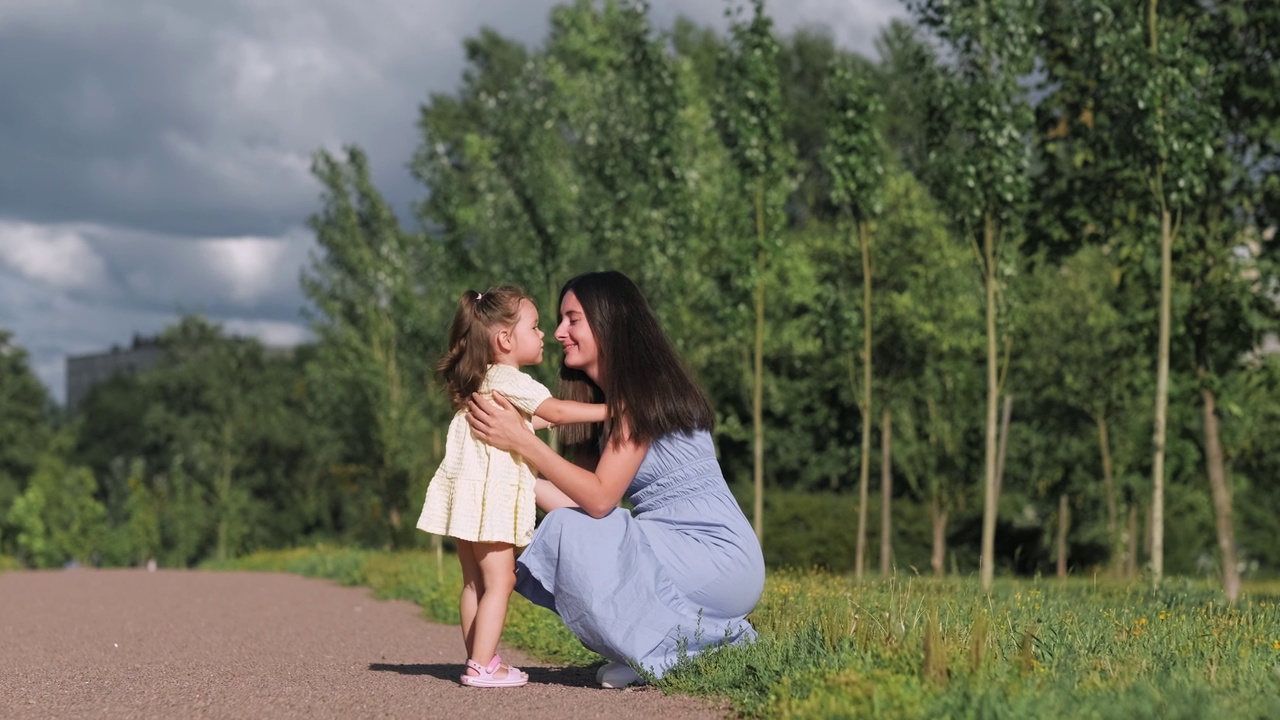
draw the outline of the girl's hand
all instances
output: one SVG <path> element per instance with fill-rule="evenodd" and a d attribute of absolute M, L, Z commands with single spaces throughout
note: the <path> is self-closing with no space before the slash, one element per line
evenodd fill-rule
<path fill-rule="evenodd" d="M 467 419 L 475 436 L 497 449 L 507 451 L 514 451 L 520 443 L 534 436 L 525 425 L 520 413 L 500 392 L 493 392 L 493 402 L 486 401 L 479 393 L 473 393 L 467 405 L 468 410 Z"/>

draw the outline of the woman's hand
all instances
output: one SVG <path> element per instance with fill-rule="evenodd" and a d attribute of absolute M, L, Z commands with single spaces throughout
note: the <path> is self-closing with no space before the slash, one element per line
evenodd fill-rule
<path fill-rule="evenodd" d="M 578 466 L 555 453 L 525 426 L 522 416 L 506 398 L 495 391 L 492 403 L 478 394 L 473 394 L 467 404 L 467 419 L 475 436 L 495 448 L 516 453 L 543 475 L 560 492 L 553 498 L 544 484 L 540 505 L 546 507 L 576 505 L 592 517 L 601 518 L 614 510 L 640 467 L 649 443 L 637 443 L 626 440 L 611 442 L 601 453 L 593 469 Z M 625 417 L 622 426 L 617 432 L 626 432 Z M 535 501 L 539 492 L 535 485 Z"/>
<path fill-rule="evenodd" d="M 530 437 L 537 438 L 527 428 L 519 411 L 503 396 L 498 392 L 493 392 L 493 402 L 488 401 L 477 393 L 473 393 L 467 405 L 468 410 L 467 419 L 475 436 L 497 449 L 507 451 L 515 451 L 521 442 L 526 442 Z"/>

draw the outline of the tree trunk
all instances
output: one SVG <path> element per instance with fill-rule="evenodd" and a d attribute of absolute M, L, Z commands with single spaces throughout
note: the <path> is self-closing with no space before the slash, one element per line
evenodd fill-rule
<path fill-rule="evenodd" d="M 1132 579 L 1137 576 L 1139 548 L 1139 511 L 1136 504 L 1130 504 L 1129 513 L 1127 547 L 1127 552 L 1125 573 L 1127 578 Z"/>
<path fill-rule="evenodd" d="M 988 210 L 984 216 L 983 250 L 986 311 L 987 357 L 987 401 L 985 457 L 985 495 L 981 547 L 981 581 L 984 592 L 991 589 L 994 576 L 994 543 L 998 501 L 996 481 L 998 405 L 999 401 L 996 314 L 995 230 L 993 214 Z"/>
<path fill-rule="evenodd" d="M 1232 502 L 1231 489 L 1227 481 L 1218 420 L 1216 416 L 1216 396 L 1208 387 L 1202 389 L 1207 468 L 1211 487 L 1223 573 L 1223 588 L 1229 602 L 1233 604 L 1237 601 L 1240 591 L 1240 576 L 1237 562 L 1232 513 Z"/>
<path fill-rule="evenodd" d="M 399 530 L 402 524 L 398 504 L 403 494 L 398 482 L 397 466 L 400 459 L 398 438 L 401 418 L 399 373 L 397 359 L 396 331 L 384 308 L 375 307 L 376 321 L 371 327 L 370 345 L 373 358 L 379 365 L 384 374 L 383 386 L 386 393 L 376 419 L 375 437 L 380 447 L 380 467 L 377 473 L 379 492 L 385 514 L 388 548 L 397 549 L 399 545 Z"/>
<path fill-rule="evenodd" d="M 1068 557 L 1067 540 L 1070 521 L 1070 512 L 1068 495 L 1064 493 L 1060 495 L 1058 516 L 1057 549 L 1057 577 L 1064 580 L 1067 575 L 1067 561 Z"/>
<path fill-rule="evenodd" d="M 892 516 L 891 512 L 892 492 L 892 415 L 887 403 L 882 412 L 882 453 L 881 474 L 882 478 L 881 529 L 881 574 L 886 577 L 890 574 L 892 562 Z"/>
<path fill-rule="evenodd" d="M 863 372 L 862 397 L 859 403 L 862 417 L 861 450 L 859 477 L 859 504 L 855 554 L 855 580 L 860 582 L 864 576 L 866 548 L 866 533 L 871 435 L 872 390 L 871 385 L 872 370 L 871 355 L 872 339 L 870 310 L 871 294 L 871 267 L 869 230 L 865 221 L 857 224 L 858 238 L 862 261 L 863 275 L 863 347 L 862 356 Z"/>
<path fill-rule="evenodd" d="M 1164 460 L 1166 435 L 1168 383 L 1171 326 L 1172 252 L 1173 231 L 1170 213 L 1163 190 L 1163 177 L 1164 169 L 1163 160 L 1153 170 L 1153 189 L 1159 203 L 1161 230 L 1161 292 L 1160 296 L 1157 383 L 1153 440 L 1153 499 L 1151 511 L 1151 564 L 1154 583 L 1159 583 L 1163 575 Z M 1149 51 L 1153 59 L 1158 59 L 1160 51 L 1157 21 L 1158 0 L 1148 0 Z"/>
<path fill-rule="evenodd" d="M 1000 496 L 1002 490 L 1003 474 L 1007 449 L 1008 435 L 1014 398 L 1012 394 L 1007 394 L 1004 398 L 1000 422 L 999 439 L 996 468 L 996 498 Z"/>
<path fill-rule="evenodd" d="M 1151 518 L 1151 565 L 1154 582 L 1159 583 L 1163 576 L 1164 492 L 1164 469 L 1170 353 L 1171 315 L 1171 287 L 1172 281 L 1171 262 L 1172 233 L 1170 212 L 1161 204 L 1161 287 L 1159 317 L 1159 336 L 1152 475 L 1153 479 Z"/>
<path fill-rule="evenodd" d="M 931 566 L 935 577 L 942 577 L 944 573 L 944 564 L 946 549 L 946 531 L 948 519 L 948 513 L 942 506 L 940 499 L 936 496 L 931 500 L 932 540 Z"/>
<path fill-rule="evenodd" d="M 764 247 L 765 229 L 763 186 L 758 181 L 755 196 L 755 206 L 759 247 L 757 259 L 757 276 L 755 292 L 755 323 L 752 406 L 753 444 L 754 526 L 758 540 L 763 546 L 763 505 L 764 483 L 762 400 L 763 390 L 763 358 L 765 287 L 764 273 L 766 258 Z"/>
<path fill-rule="evenodd" d="M 1143 531 L 1140 537 L 1143 545 L 1141 554 L 1150 564 L 1152 553 L 1153 529 L 1152 521 L 1153 523 L 1151 508 L 1144 508 L 1142 514 L 1142 518 Z"/>
<path fill-rule="evenodd" d="M 1105 415 L 1099 411 L 1094 418 L 1098 433 L 1107 513 L 1107 534 L 1109 547 L 1112 557 L 1119 561 L 1123 553 L 1118 525 L 1118 515 L 1114 481 L 1113 463 L 1109 446 L 1109 433 L 1107 421 Z M 1121 562 L 1112 561 L 1112 573 L 1121 570 Z"/>

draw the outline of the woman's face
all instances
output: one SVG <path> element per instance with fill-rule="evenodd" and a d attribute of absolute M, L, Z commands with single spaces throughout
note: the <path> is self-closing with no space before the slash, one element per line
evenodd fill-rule
<path fill-rule="evenodd" d="M 599 385 L 599 355 L 594 335 L 581 305 L 573 291 L 569 291 L 563 297 L 560 307 L 560 321 L 555 332 L 555 337 L 564 347 L 564 366 L 582 371 Z"/>

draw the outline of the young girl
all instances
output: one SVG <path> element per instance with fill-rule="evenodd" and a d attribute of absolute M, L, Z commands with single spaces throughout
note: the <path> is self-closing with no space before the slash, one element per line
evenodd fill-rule
<path fill-rule="evenodd" d="M 449 348 L 438 366 L 457 411 L 449 427 L 445 458 L 429 484 L 418 529 L 455 538 L 464 583 L 460 599 L 461 625 L 468 658 L 462 684 L 479 687 L 512 687 L 526 685 L 528 678 L 521 670 L 504 664 L 496 652 L 515 580 L 515 548 L 529 544 L 534 530 L 534 473 L 520 455 L 492 448 L 474 436 L 466 418 L 466 404 L 474 391 L 486 396 L 497 390 L 522 412 L 526 426 L 533 430 L 566 423 L 603 422 L 607 406 L 554 399 L 547 388 L 519 370 L 521 366 L 539 364 L 543 357 L 543 333 L 539 328 L 537 309 L 530 298 L 518 288 L 503 285 L 481 293 L 470 290 L 459 299 L 450 331 Z"/>

